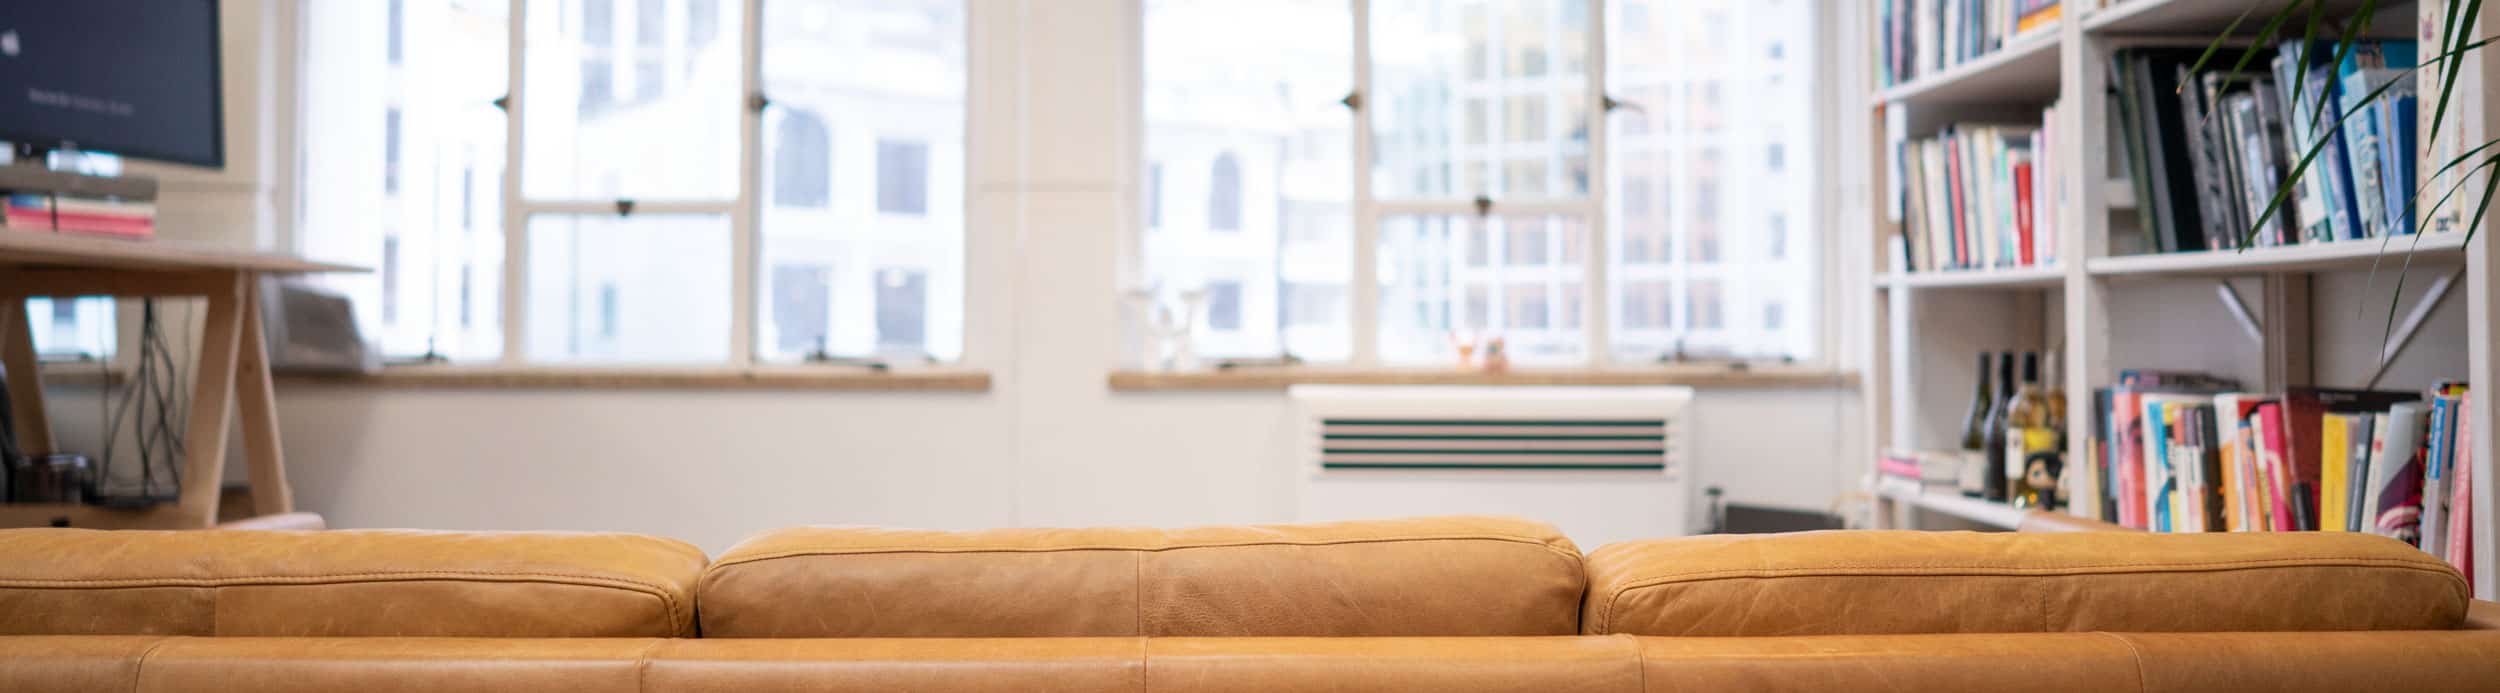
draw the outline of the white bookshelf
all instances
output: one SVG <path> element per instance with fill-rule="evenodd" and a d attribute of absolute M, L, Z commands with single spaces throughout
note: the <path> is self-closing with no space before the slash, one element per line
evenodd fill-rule
<path fill-rule="evenodd" d="M 2130 0 L 2095 10 L 2095 0 L 2068 0 L 2064 21 L 2051 31 L 2020 38 L 1998 52 L 1873 93 L 1863 162 L 1870 172 L 1871 242 L 1853 244 L 1867 273 L 1849 307 L 1865 313 L 1858 339 L 1864 415 L 1873 450 L 1955 448 L 1972 386 L 1974 353 L 2034 349 L 2060 357 L 2074 457 L 2092 424 L 2091 395 L 2127 367 L 2201 370 L 2239 378 L 2247 387 L 2274 390 L 2293 384 L 2356 388 L 2383 376 L 2377 387 L 2412 390 L 2434 377 L 2463 377 L 2481 387 L 2472 415 L 2477 596 L 2490 599 L 2500 583 L 2493 492 L 2500 475 L 2500 404 L 2486 406 L 2500 390 L 2500 251 L 2487 241 L 2493 221 L 2469 245 L 2460 233 L 2190 253 L 2132 254 L 2136 202 L 2125 179 L 2112 173 L 2107 91 L 2112 50 L 2146 42 L 2201 45 L 2248 11 L 2239 33 L 2252 35 L 2285 1 L 2211 0 Z M 1893 271 L 1887 238 L 1900 228 L 1888 203 L 1891 145 L 1958 120 L 1988 121 L 2037 110 L 2061 102 L 2054 160 L 2065 166 L 2059 266 L 1917 273 Z M 1868 490 L 1877 502 L 1876 523 L 2012 528 L 2023 511 L 1873 474 L 1869 460 Z M 2451 120 L 2470 144 L 2500 135 L 2500 106 L 2483 82 L 2500 78 L 2500 47 L 2478 51 L 2455 89 L 2462 108 Z M 2377 362 L 2391 304 L 2387 292 L 2402 271 L 2407 294 L 2391 306 L 2396 318 L 2428 324 L 2387 366 Z M 2439 0 L 2384 1 L 2373 34 L 2410 32 L 2418 21 L 2438 21 Z M 2444 301 L 2421 301 L 2422 287 L 2462 274 Z M 2360 0 L 2329 0 L 2329 17 L 2339 22 L 2362 4 Z M 2500 34 L 2500 12 L 2488 12 L 2471 36 Z M 1869 8 L 1867 31 L 1882 31 Z"/>

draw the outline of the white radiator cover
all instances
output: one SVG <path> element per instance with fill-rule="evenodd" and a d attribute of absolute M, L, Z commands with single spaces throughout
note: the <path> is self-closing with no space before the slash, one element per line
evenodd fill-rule
<path fill-rule="evenodd" d="M 1512 514 L 1555 523 L 1586 550 L 1613 541 L 1685 534 L 1694 524 L 1694 495 L 1686 456 L 1693 447 L 1685 424 L 1694 391 L 1685 387 L 1341 386 L 1307 385 L 1289 389 L 1297 435 L 1289 463 L 1296 481 L 1300 519 L 1311 521 L 1431 514 Z"/>

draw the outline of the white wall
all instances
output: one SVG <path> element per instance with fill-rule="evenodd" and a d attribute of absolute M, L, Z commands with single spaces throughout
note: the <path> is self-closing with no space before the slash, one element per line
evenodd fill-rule
<path fill-rule="evenodd" d="M 992 370 L 995 388 L 979 394 L 760 392 L 429 390 L 281 383 L 278 398 L 297 503 L 342 527 L 615 530 L 683 537 L 715 552 L 758 530 L 801 523 L 867 523 L 952 528 L 1016 525 L 1187 524 L 1294 520 L 1298 509 L 1288 465 L 1286 403 L 1280 393 L 1109 393 L 1103 374 L 1120 360 L 1116 291 L 1121 243 L 1137 208 L 1134 0 L 973 0 L 966 365 Z M 1866 466 L 1857 397 L 1848 390 L 1705 390 L 1696 401 L 1696 486 L 1724 485 L 1731 500 L 1823 509 L 1854 487 Z M 1557 521 L 1589 547 L 1636 534 L 1643 498 L 1603 493 Z M 167 227 L 194 213 L 235 243 L 258 242 L 285 220 L 236 216 L 231 206 L 166 204 Z M 253 60 L 278 60 L 282 51 L 228 46 L 229 120 L 261 124 L 235 89 L 257 89 L 265 80 L 236 80 Z M 1535 494 L 1555 480 L 1510 477 L 1481 483 L 1465 499 Z M 228 25 L 285 8 L 265 0 L 227 0 Z M 272 147 L 268 131 L 229 124 L 230 147 Z M 1565 480 L 1599 489 L 1608 483 L 1597 477 Z"/>

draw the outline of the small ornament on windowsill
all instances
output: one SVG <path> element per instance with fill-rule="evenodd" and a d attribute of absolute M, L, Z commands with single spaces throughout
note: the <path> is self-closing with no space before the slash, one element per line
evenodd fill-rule
<path fill-rule="evenodd" d="M 1483 349 L 1481 370 L 1487 373 L 1506 373 L 1511 363 L 1506 351 L 1504 339 L 1497 336 L 1486 340 Z"/>

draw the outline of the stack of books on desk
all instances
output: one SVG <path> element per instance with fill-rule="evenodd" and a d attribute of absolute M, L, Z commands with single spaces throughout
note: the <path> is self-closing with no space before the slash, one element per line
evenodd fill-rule
<path fill-rule="evenodd" d="M 4 208 L 0 208 L 0 221 L 12 230 L 72 232 L 138 239 L 152 238 L 154 231 L 155 206 L 152 202 L 35 194 L 14 194 L 7 196 Z"/>

